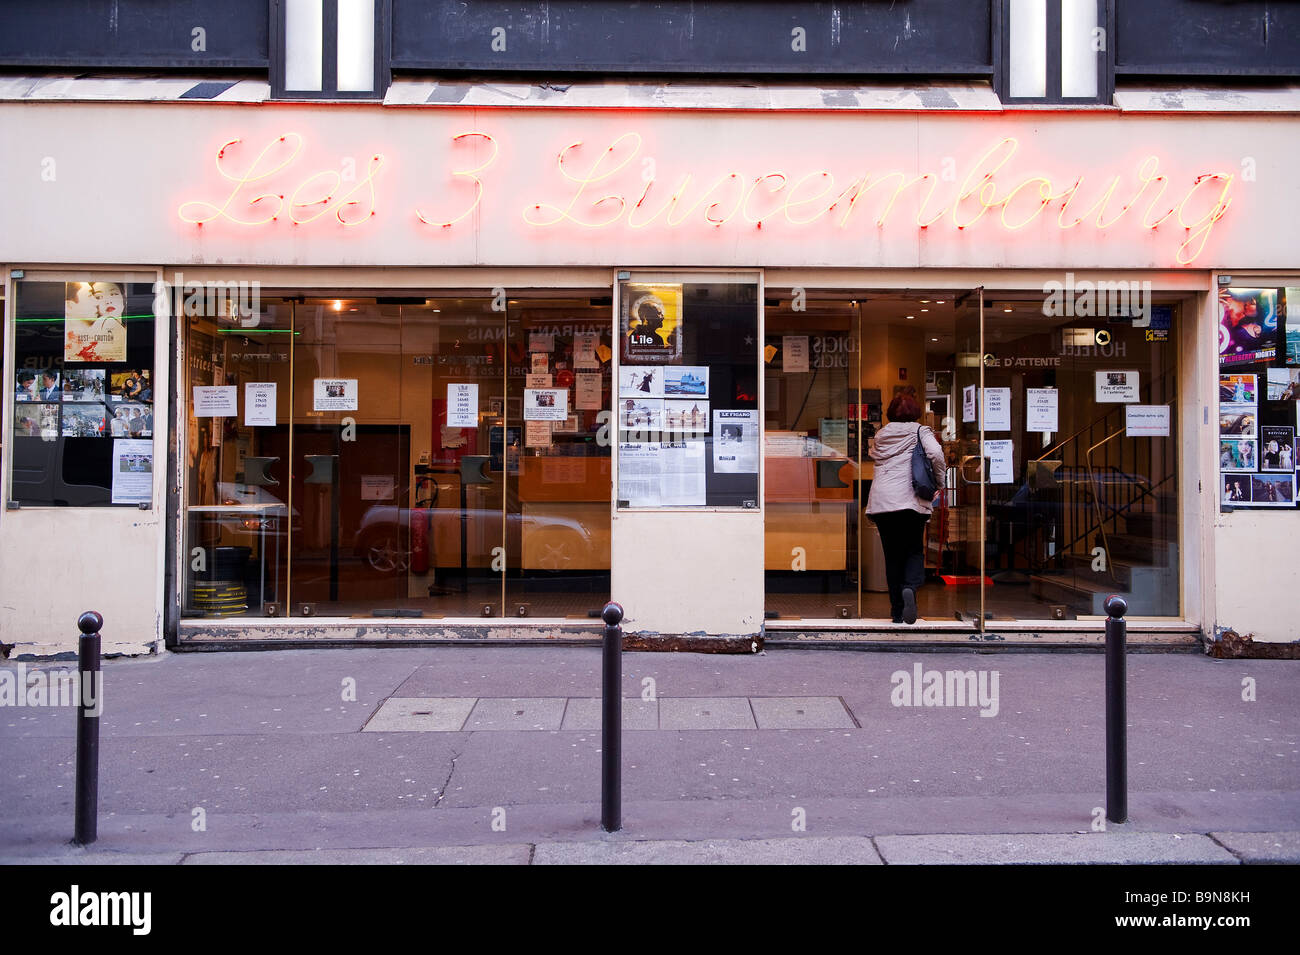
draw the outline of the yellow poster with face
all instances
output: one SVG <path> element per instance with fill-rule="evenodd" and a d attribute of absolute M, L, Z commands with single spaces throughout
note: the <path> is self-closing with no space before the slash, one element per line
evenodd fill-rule
<path fill-rule="evenodd" d="M 669 362 L 680 358 L 682 346 L 682 290 L 679 284 L 627 284 L 623 286 L 622 327 L 624 347 L 623 361 L 642 362 Z"/>
<path fill-rule="evenodd" d="M 126 362 L 127 331 L 124 320 L 125 298 L 120 285 L 108 282 L 65 283 L 65 315 L 64 362 Z"/>

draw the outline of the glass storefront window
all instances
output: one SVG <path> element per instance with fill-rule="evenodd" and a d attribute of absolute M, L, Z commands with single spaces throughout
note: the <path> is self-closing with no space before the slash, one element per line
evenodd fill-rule
<path fill-rule="evenodd" d="M 1096 318 L 1045 315 L 1042 297 L 984 292 L 818 292 L 769 289 L 766 323 L 767 616 L 773 618 L 889 620 L 880 538 L 862 514 L 874 473 L 868 451 L 893 397 L 911 391 L 924 411 L 921 421 L 941 439 L 949 469 L 923 536 L 927 583 L 917 595 L 920 617 L 933 621 L 964 621 L 983 631 L 1009 620 L 1068 620 L 1104 614 L 1103 599 L 1112 592 L 1126 595 L 1133 616 L 1177 616 L 1180 612 L 1178 542 L 1177 367 L 1171 343 L 1181 306 L 1176 300 L 1148 303 L 1149 313 Z"/>
<path fill-rule="evenodd" d="M 27 280 L 16 283 L 14 310 L 14 409 L 10 464 L 13 473 L 9 500 L 17 505 L 74 506 L 148 505 L 152 503 L 153 433 L 154 290 L 152 284 L 114 281 L 112 275 L 71 282 Z"/>
<path fill-rule="evenodd" d="M 617 506 L 620 510 L 695 507 L 759 509 L 759 471 L 763 437 L 755 356 L 759 323 L 756 283 L 700 281 L 692 282 L 629 281 L 620 285 L 619 359 L 615 415 L 619 446 Z"/>
<path fill-rule="evenodd" d="M 526 294 L 502 303 L 492 294 L 446 293 L 435 297 L 266 297 L 259 321 L 191 317 L 187 346 L 190 371 L 187 551 L 191 559 L 185 611 L 190 617 L 252 615 L 303 617 L 589 616 L 609 598 L 609 479 L 610 302 L 598 291 Z M 562 393 L 566 416 L 529 436 L 523 412 L 526 388 L 542 385 Z M 202 413 L 203 387 L 229 387 L 238 407 L 219 416 Z"/>

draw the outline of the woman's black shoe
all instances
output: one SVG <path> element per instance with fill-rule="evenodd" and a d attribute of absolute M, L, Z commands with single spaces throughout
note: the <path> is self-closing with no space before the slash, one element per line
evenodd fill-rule
<path fill-rule="evenodd" d="M 915 624 L 917 617 L 917 611 L 915 598 L 915 594 L 912 588 L 904 588 L 902 592 L 903 604 L 903 622 L 910 624 Z"/>

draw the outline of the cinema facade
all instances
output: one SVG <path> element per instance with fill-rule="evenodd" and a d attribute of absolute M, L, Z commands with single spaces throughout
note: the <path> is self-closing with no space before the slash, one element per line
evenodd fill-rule
<path fill-rule="evenodd" d="M 752 651 L 766 644 L 1073 645 L 1099 642 L 1106 594 L 1126 595 L 1134 644 L 1173 648 L 1215 644 L 1226 630 L 1263 644 L 1300 641 L 1294 603 L 1296 379 L 1300 341 L 1286 323 L 1289 292 L 1300 302 L 1299 96 L 1261 93 L 1237 103 L 1125 91 L 1111 108 L 1036 111 L 1005 108 L 985 88 L 950 86 L 941 109 L 930 95 L 762 96 L 676 100 L 597 84 L 539 97 L 484 92 L 449 106 L 418 84 L 395 83 L 383 105 L 238 101 L 240 83 L 222 100 L 34 97 L 8 85 L 0 110 L 9 145 L 0 161 L 4 319 L 2 637 L 12 657 L 71 651 L 80 609 L 104 613 L 106 651 L 296 643 L 583 641 L 599 634 L 595 612 L 612 597 L 626 608 L 625 631 L 636 646 Z M 879 537 L 865 515 L 872 437 L 897 393 L 917 396 L 950 464 L 926 537 L 927 578 L 916 626 L 890 624 Z"/>

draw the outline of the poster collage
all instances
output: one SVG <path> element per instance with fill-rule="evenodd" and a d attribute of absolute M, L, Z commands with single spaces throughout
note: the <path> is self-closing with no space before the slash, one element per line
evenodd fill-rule
<path fill-rule="evenodd" d="M 1296 504 L 1296 472 L 1300 464 L 1300 338 L 1300 288 L 1229 288 L 1220 290 L 1218 449 L 1221 503 L 1244 508 L 1294 508 Z M 1286 322 L 1288 301 L 1298 308 L 1294 323 Z"/>
<path fill-rule="evenodd" d="M 683 314 L 681 286 L 662 284 L 627 285 L 621 332 L 623 350 L 615 397 L 619 432 L 619 502 L 624 507 L 705 506 L 711 437 L 711 471 L 716 474 L 758 474 L 759 423 L 757 410 L 716 408 L 711 401 L 710 367 L 682 364 Z"/>
<path fill-rule="evenodd" d="M 151 501 L 152 442 L 140 440 L 153 437 L 153 387 L 150 368 L 127 366 L 127 326 L 124 318 L 125 298 L 121 285 L 109 282 L 65 282 L 63 352 L 61 361 L 48 362 L 43 368 L 19 368 L 15 374 L 14 437 L 30 437 L 51 441 L 61 438 L 114 438 L 113 503 L 138 503 Z"/>

